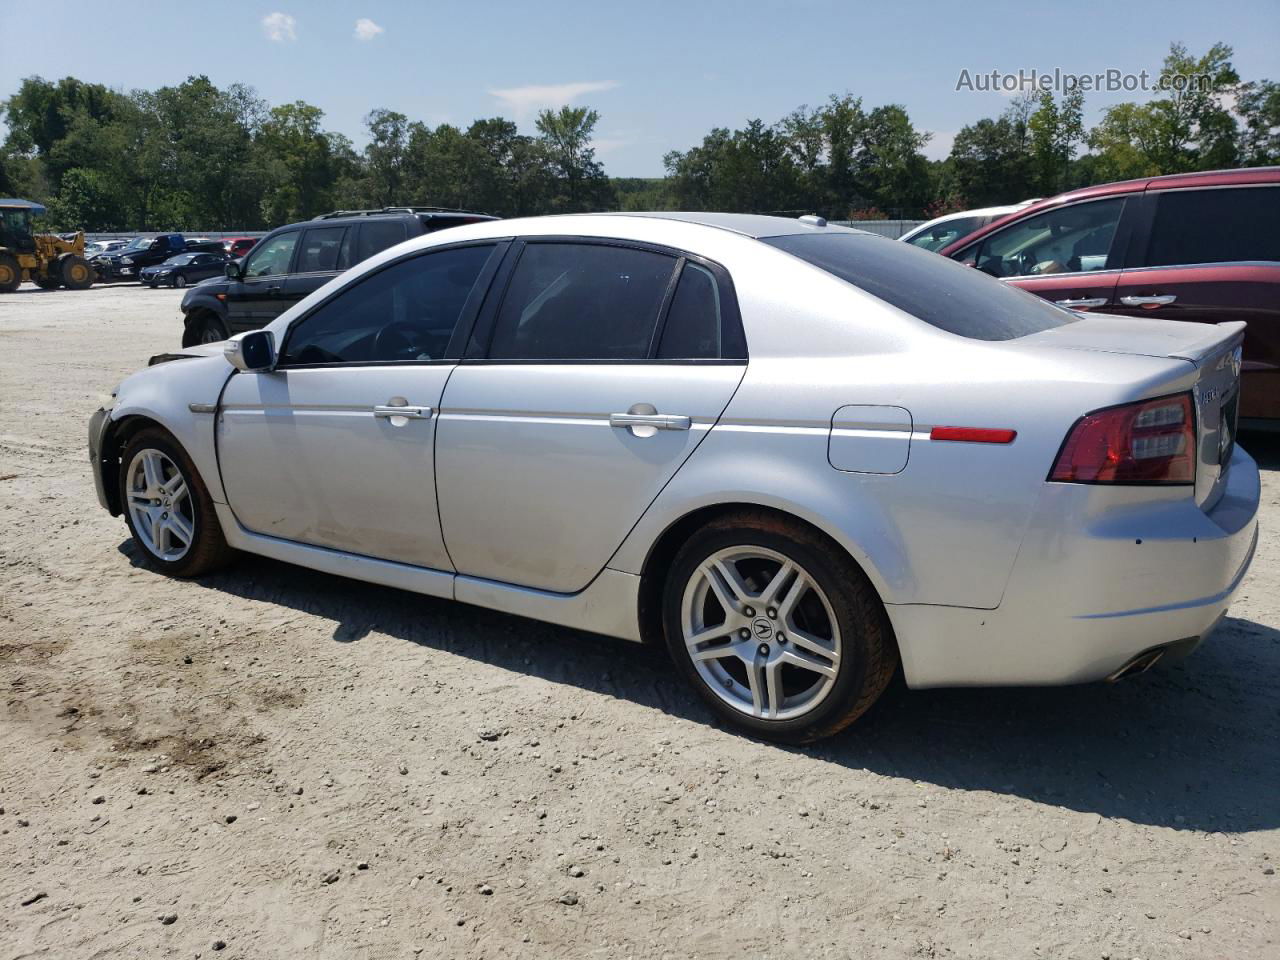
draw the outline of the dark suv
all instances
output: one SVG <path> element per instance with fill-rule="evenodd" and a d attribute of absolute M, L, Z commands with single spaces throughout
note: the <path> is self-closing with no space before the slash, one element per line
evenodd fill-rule
<path fill-rule="evenodd" d="M 1280 166 L 1163 176 L 1094 186 L 1040 201 L 948 245 L 938 252 L 1069 308 L 1103 313 L 1203 322 L 1246 321 L 1239 410 L 1242 427 L 1280 429 Z"/>
<path fill-rule="evenodd" d="M 209 279 L 189 289 L 181 304 L 185 325 L 182 346 L 219 341 L 235 333 L 260 328 L 349 267 L 404 240 L 454 226 L 495 219 L 485 214 L 420 207 L 396 207 L 373 211 L 340 211 L 276 229 L 261 239 L 243 260 L 229 262 L 226 276 Z"/>

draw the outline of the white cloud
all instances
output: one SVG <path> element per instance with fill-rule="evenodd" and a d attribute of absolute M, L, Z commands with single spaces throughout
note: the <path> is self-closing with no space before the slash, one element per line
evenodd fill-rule
<path fill-rule="evenodd" d="M 609 90 L 617 86 L 615 82 L 583 82 L 555 85 L 530 85 L 521 87 L 489 90 L 490 94 L 501 101 L 519 117 L 526 117 L 543 108 L 558 109 L 587 94 Z"/>
<path fill-rule="evenodd" d="M 265 35 L 273 42 L 286 42 L 296 40 L 296 28 L 297 22 L 294 16 L 281 12 L 272 12 L 262 18 L 261 23 Z"/>
<path fill-rule="evenodd" d="M 353 35 L 357 40 L 364 41 L 371 41 L 378 35 L 384 32 L 384 28 L 369 18 L 361 18 L 356 21 Z"/>

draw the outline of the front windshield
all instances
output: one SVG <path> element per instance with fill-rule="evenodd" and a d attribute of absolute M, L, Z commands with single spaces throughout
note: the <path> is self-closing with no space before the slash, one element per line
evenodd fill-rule
<path fill-rule="evenodd" d="M 129 252 L 149 248 L 151 243 L 151 238 L 139 237 L 128 242 L 124 247 L 120 248 L 120 252 Z"/>
<path fill-rule="evenodd" d="M 952 218 L 904 239 L 909 243 L 927 250 L 936 252 L 956 240 L 973 232 L 983 224 L 984 216 L 975 216 Z"/>
<path fill-rule="evenodd" d="M 181 265 L 191 263 L 195 256 L 194 254 L 182 254 L 167 259 L 165 263 L 169 265 Z"/>

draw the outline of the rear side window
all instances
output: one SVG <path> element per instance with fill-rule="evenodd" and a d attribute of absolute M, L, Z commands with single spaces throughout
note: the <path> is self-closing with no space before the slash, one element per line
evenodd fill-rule
<path fill-rule="evenodd" d="M 992 341 L 1013 339 L 1074 322 L 1074 315 L 1035 296 L 954 261 L 907 244 L 867 234 L 834 232 L 773 237 L 762 241 L 810 263 L 930 325 L 963 337 Z"/>
<path fill-rule="evenodd" d="M 360 225 L 360 232 L 357 248 L 356 263 L 406 240 L 406 231 L 404 223 L 398 220 L 371 220 Z"/>
<path fill-rule="evenodd" d="M 331 272 L 339 269 L 340 255 L 344 235 L 346 231 L 345 227 L 310 228 L 305 233 L 296 270 L 299 273 L 322 272 Z"/>
<path fill-rule="evenodd" d="M 1246 261 L 1280 261 L 1280 186 L 1196 190 L 1152 191 L 1156 206 L 1145 265 L 1155 266 Z"/>
<path fill-rule="evenodd" d="M 523 250 L 500 308 L 488 357 L 512 360 L 641 360 L 648 357 L 660 309 L 677 260 L 670 256 L 632 248 L 594 244 L 530 243 Z"/>
<path fill-rule="evenodd" d="M 663 328 L 658 353 L 659 359 L 713 359 L 721 356 L 721 314 L 719 289 L 715 278 L 708 270 L 694 263 L 685 264 Z"/>

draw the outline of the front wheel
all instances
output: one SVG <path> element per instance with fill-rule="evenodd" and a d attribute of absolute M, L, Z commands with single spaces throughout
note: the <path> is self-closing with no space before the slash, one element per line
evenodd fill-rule
<path fill-rule="evenodd" d="M 805 743 L 836 733 L 862 715 L 884 691 L 898 666 L 897 648 L 883 606 L 865 574 L 836 544 L 810 528 L 761 512 L 744 512 L 715 521 L 690 537 L 671 565 L 664 593 L 663 621 L 668 647 L 680 671 L 719 716 L 750 733 L 780 742 Z"/>
<path fill-rule="evenodd" d="M 184 275 L 179 274 L 174 277 L 173 286 L 176 288 L 185 288 L 187 285 L 187 281 Z"/>
<path fill-rule="evenodd" d="M 158 428 L 140 430 L 125 446 L 120 467 L 120 484 L 126 521 L 133 539 L 147 565 L 177 577 L 196 577 L 223 567 L 234 555 L 222 532 L 212 500 L 193 463 L 178 443 L 166 432 Z"/>
<path fill-rule="evenodd" d="M 12 292 L 17 290 L 21 283 L 23 271 L 16 258 L 7 253 L 0 252 L 0 292 Z"/>
<path fill-rule="evenodd" d="M 182 342 L 182 347 L 190 347 L 198 345 L 219 342 L 228 338 L 230 334 L 217 316 L 209 313 L 201 313 L 189 319 L 185 327 Z"/>
<path fill-rule="evenodd" d="M 84 290 L 90 288 L 94 279 L 94 270 L 82 257 L 73 254 L 63 258 L 60 265 L 61 279 L 66 288 L 70 290 Z"/>

